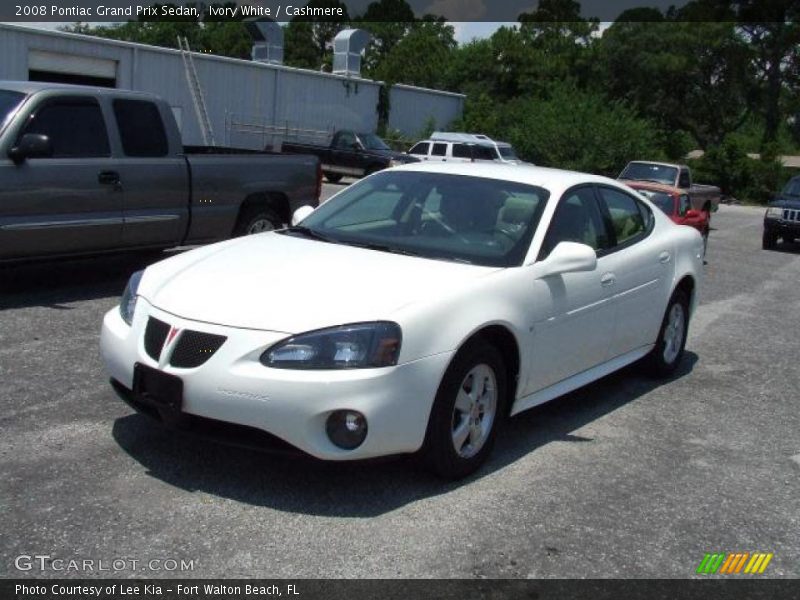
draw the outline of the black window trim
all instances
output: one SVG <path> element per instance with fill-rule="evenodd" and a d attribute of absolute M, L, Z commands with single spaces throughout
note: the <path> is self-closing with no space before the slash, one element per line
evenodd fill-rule
<path fill-rule="evenodd" d="M 604 251 L 603 255 L 608 255 L 627 248 L 642 241 L 651 235 L 655 226 L 655 218 L 649 206 L 634 196 L 614 186 L 596 183 L 592 184 L 601 212 L 605 221 L 609 237 L 613 242 L 610 247 Z M 610 212 L 600 191 L 602 188 L 611 190 L 627 196 L 632 199 L 640 210 L 644 208 L 649 217 L 644 231 L 630 238 L 624 242 L 618 243 Z"/>

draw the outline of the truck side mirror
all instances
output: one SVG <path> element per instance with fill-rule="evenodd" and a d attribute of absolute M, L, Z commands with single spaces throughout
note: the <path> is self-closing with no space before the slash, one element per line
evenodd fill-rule
<path fill-rule="evenodd" d="M 53 151 L 52 144 L 48 136 L 41 134 L 28 133 L 23 135 L 18 144 L 10 149 L 8 153 L 10 159 L 17 164 L 19 164 L 30 158 L 47 158 L 53 156 Z"/>

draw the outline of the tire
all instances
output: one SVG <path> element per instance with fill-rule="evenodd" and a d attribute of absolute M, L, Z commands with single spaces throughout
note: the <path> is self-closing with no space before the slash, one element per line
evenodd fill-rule
<path fill-rule="evenodd" d="M 484 342 L 473 341 L 460 350 L 447 369 L 436 395 L 429 420 L 422 455 L 426 467 L 439 477 L 449 480 L 461 479 L 477 470 L 491 453 L 498 429 L 504 419 L 506 411 L 507 376 L 502 357 L 496 348 Z M 480 381 L 476 395 L 475 381 Z"/>
<path fill-rule="evenodd" d="M 689 299 L 683 290 L 676 290 L 671 298 L 664 315 L 655 346 L 645 358 L 645 366 L 651 375 L 658 378 L 668 377 L 674 373 L 683 358 L 688 330 L 689 314 Z"/>
<path fill-rule="evenodd" d="M 342 179 L 343 175 L 338 173 L 334 173 L 326 171 L 324 174 L 325 178 L 331 183 L 337 183 Z"/>
<path fill-rule="evenodd" d="M 762 237 L 762 249 L 767 250 L 772 250 L 776 248 L 778 237 L 776 234 L 769 232 L 765 230 Z"/>
<path fill-rule="evenodd" d="M 234 237 L 236 237 L 280 229 L 284 226 L 282 220 L 271 210 L 262 206 L 253 206 L 243 210 L 234 229 Z"/>

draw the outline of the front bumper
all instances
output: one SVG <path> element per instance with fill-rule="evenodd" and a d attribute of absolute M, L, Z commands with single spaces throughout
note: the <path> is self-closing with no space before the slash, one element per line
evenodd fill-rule
<path fill-rule="evenodd" d="M 791 221 L 780 219 L 764 219 L 764 231 L 785 238 L 789 238 L 793 239 L 800 238 L 800 222 L 796 221 Z"/>
<path fill-rule="evenodd" d="M 128 327 L 115 307 L 105 315 L 101 335 L 101 353 L 110 376 L 121 394 L 133 388 L 133 365 L 137 362 L 180 377 L 183 382 L 183 412 L 198 417 L 259 429 L 314 457 L 329 460 L 351 460 L 414 452 L 422 446 L 432 404 L 442 377 L 452 357 L 452 353 L 443 353 L 388 368 L 317 371 L 274 369 L 263 366 L 258 359 L 266 348 L 287 337 L 287 333 L 231 328 L 183 319 L 157 309 L 140 297 L 132 325 Z M 151 316 L 183 331 L 190 330 L 226 336 L 226 341 L 203 365 L 193 368 L 171 367 L 163 354 L 169 353 L 169 343 L 157 362 L 144 349 L 144 327 Z M 359 411 L 367 418 L 368 434 L 362 445 L 353 450 L 344 450 L 332 444 L 325 431 L 325 421 L 332 412 L 346 409 Z"/>

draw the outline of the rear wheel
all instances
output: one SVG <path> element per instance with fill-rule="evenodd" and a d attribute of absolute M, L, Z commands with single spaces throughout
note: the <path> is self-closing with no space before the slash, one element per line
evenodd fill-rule
<path fill-rule="evenodd" d="M 244 209 L 240 216 L 234 231 L 234 236 L 241 236 L 275 230 L 283 227 L 283 222 L 273 211 L 265 207 L 254 206 L 249 208 Z"/>
<path fill-rule="evenodd" d="M 645 359 L 646 365 L 651 374 L 657 377 L 667 377 L 675 371 L 680 363 L 684 353 L 688 329 L 689 313 L 689 299 L 683 290 L 676 290 L 671 298 L 666 310 L 662 323 L 658 338 L 654 347 Z"/>
<path fill-rule="evenodd" d="M 775 248 L 777 244 L 778 237 L 776 234 L 769 232 L 765 230 L 762 237 L 762 249 L 767 250 L 771 250 Z"/>
<path fill-rule="evenodd" d="M 465 477 L 479 468 L 490 454 L 496 437 L 498 426 L 504 414 L 507 385 L 505 366 L 501 355 L 493 346 L 478 342 L 471 342 L 458 353 L 445 374 L 436 396 L 429 420 L 423 455 L 428 468 L 440 477 L 447 479 L 457 479 Z"/>
<path fill-rule="evenodd" d="M 337 183 L 342 179 L 343 175 L 338 173 L 334 173 L 326 171 L 327 172 L 324 172 L 325 177 L 329 182 L 333 183 Z"/>

